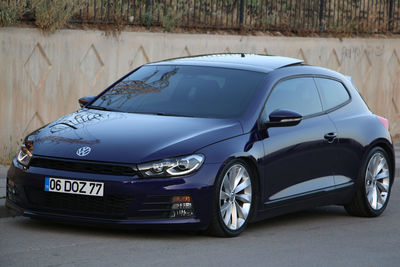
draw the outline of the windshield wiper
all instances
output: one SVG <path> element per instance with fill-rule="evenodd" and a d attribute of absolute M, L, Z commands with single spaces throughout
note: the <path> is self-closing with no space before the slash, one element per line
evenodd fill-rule
<path fill-rule="evenodd" d="M 149 114 L 161 116 L 170 116 L 185 117 L 195 117 L 190 115 L 176 114 L 170 113 L 160 112 L 156 112 L 154 113 L 149 113 Z"/>
<path fill-rule="evenodd" d="M 108 111 L 117 111 L 115 110 L 104 107 L 100 106 L 96 106 L 90 105 L 88 106 L 86 106 L 86 108 L 99 110 Z"/>

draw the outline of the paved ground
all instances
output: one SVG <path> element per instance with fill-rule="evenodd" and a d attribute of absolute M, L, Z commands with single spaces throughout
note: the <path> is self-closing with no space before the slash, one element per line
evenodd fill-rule
<path fill-rule="evenodd" d="M 227 239 L 208 237 L 192 233 L 133 230 L 129 231 L 103 229 L 42 223 L 22 217 L 0 219 L 0 266 L 108 266 L 112 265 L 123 266 L 186 266 L 190 265 L 213 266 L 266 266 L 399 266 L 400 262 L 400 182 L 398 178 L 392 189 L 392 197 L 386 211 L 382 216 L 372 219 L 352 217 L 347 215 L 342 207 L 330 206 L 283 216 L 250 225 L 242 235 L 237 238 Z M 0 165 L 0 176 L 6 174 Z M 0 190 L 6 185 L 0 180 Z"/>

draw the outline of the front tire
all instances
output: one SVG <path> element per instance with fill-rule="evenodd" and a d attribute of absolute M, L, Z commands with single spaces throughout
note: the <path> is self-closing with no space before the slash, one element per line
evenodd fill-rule
<path fill-rule="evenodd" d="M 242 233 L 253 214 L 256 201 L 256 197 L 257 191 L 255 186 L 256 182 L 254 173 L 245 161 L 241 160 L 234 160 L 224 167 L 216 182 L 216 190 L 214 198 L 212 218 L 208 231 L 212 235 L 223 237 L 234 237 Z"/>
<path fill-rule="evenodd" d="M 345 206 L 347 212 L 352 215 L 364 217 L 375 217 L 380 215 L 385 209 L 388 203 L 389 199 L 393 180 L 391 166 L 388 155 L 385 150 L 380 147 L 374 147 L 368 154 L 362 168 L 361 179 L 361 183 L 360 183 L 353 199 L 351 203 Z"/>

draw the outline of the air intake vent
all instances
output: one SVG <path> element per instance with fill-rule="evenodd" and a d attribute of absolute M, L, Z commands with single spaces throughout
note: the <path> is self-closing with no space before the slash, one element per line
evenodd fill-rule
<path fill-rule="evenodd" d="M 77 215 L 81 213 L 89 214 L 100 213 L 112 216 L 120 216 L 124 217 L 127 210 L 133 199 L 133 197 L 128 195 L 106 195 L 103 197 L 97 197 L 82 195 L 76 195 L 51 192 L 46 192 L 38 188 L 24 187 L 29 203 L 42 209 L 45 208 L 58 210 L 62 213 Z"/>
<path fill-rule="evenodd" d="M 39 157 L 33 157 L 30 163 L 30 166 L 51 169 L 71 171 L 78 172 L 82 172 L 93 173 L 114 175 L 133 176 L 137 174 L 136 168 L 133 166 L 122 165 L 110 163 L 102 163 L 86 161 L 68 160 L 58 159 Z"/>

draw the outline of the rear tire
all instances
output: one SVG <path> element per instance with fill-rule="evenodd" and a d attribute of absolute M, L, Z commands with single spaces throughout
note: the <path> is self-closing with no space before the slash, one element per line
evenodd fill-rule
<path fill-rule="evenodd" d="M 362 167 L 360 177 L 360 182 L 357 186 L 356 192 L 351 203 L 345 206 L 346 211 L 351 215 L 363 217 L 377 217 L 383 212 L 388 204 L 393 180 L 391 163 L 385 150 L 380 147 L 375 147 L 370 150 Z"/>
<path fill-rule="evenodd" d="M 226 165 L 217 179 L 213 205 L 211 222 L 209 228 L 207 229 L 207 233 L 215 236 L 224 237 L 236 237 L 245 229 L 249 221 L 252 217 L 255 209 L 256 197 L 258 193 L 255 176 L 253 171 L 245 161 L 237 159 Z"/>

